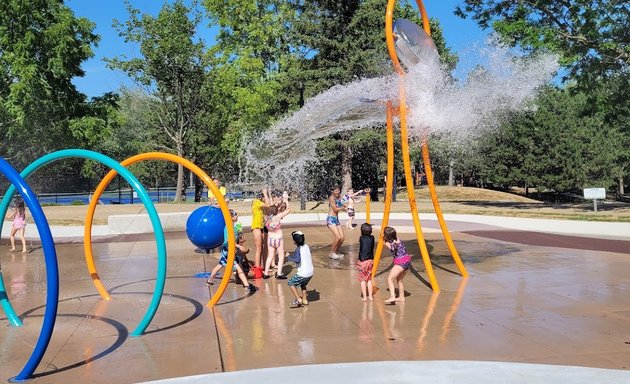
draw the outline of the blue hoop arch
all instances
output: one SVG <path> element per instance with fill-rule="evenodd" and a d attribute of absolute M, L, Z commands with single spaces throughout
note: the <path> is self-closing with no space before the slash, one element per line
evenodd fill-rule
<path fill-rule="evenodd" d="M 54 327 L 58 307 L 59 289 L 59 275 L 56 251 L 49 225 L 41 207 L 33 192 L 16 170 L 0 157 L 0 170 L 11 182 L 13 190 L 13 195 L 17 187 L 21 196 L 28 207 L 37 227 L 41 241 L 45 260 L 47 285 L 46 304 L 42 328 L 34 350 L 26 365 L 20 374 L 11 380 L 15 382 L 28 380 L 40 362 L 48 346 Z M 2 277 L 0 272 L 0 302 L 12 325 L 21 326 L 21 321 L 9 303 Z M 12 199 L 8 197 L 7 204 Z M 7 212 L 5 210 L 1 217 Z"/>
<path fill-rule="evenodd" d="M 158 256 L 158 267 L 155 291 L 148 309 L 141 322 L 131 334 L 131 336 L 138 336 L 143 334 L 153 318 L 159 306 L 164 289 L 166 277 L 166 263 L 167 263 L 165 238 L 158 214 L 148 194 L 144 188 L 133 174 L 113 159 L 97 152 L 79 149 L 68 149 L 51 153 L 41 157 L 24 169 L 19 176 L 26 178 L 32 173 L 44 165 L 59 159 L 70 158 L 81 158 L 93 160 L 117 171 L 130 185 L 137 193 L 144 205 L 152 224 L 156 240 Z M 47 300 L 46 312 L 53 316 L 44 317 L 44 322 L 49 321 L 49 325 L 45 334 L 43 325 L 40 339 L 43 348 L 39 349 L 39 341 L 33 354 L 23 369 L 16 377 L 10 380 L 14 382 L 29 380 L 40 362 L 51 338 L 57 307 L 57 302 L 59 293 L 58 286 L 58 270 L 55 252 L 54 261 L 57 286 L 55 292 L 54 305 Z M 1 218 L 5 215 L 11 200 L 17 189 L 12 185 L 5 194 L 0 204 L 0 212 Z M 50 234 L 50 228 L 46 222 L 46 229 Z M 49 287 L 48 300 L 52 300 Z M 49 306 L 54 309 L 49 312 Z"/>

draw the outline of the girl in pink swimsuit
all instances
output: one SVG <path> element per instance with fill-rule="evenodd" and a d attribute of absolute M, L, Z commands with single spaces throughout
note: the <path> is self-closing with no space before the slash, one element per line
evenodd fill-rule
<path fill-rule="evenodd" d="M 393 305 L 397 302 L 405 302 L 403 280 L 410 266 L 411 260 L 411 256 L 407 253 L 405 245 L 397 236 L 397 234 L 394 228 L 388 226 L 383 229 L 383 237 L 385 246 L 391 251 L 393 258 L 393 265 L 388 276 L 387 281 L 390 294 L 389 298 L 385 300 L 385 304 Z M 397 282 L 399 294 L 397 298 L 395 295 L 395 285 Z"/>
<path fill-rule="evenodd" d="M 263 274 L 263 278 L 269 278 L 270 269 L 277 251 L 278 257 L 277 272 L 275 276 L 278 279 L 284 279 L 288 278 L 282 273 L 283 263 L 284 265 L 285 252 L 282 229 L 281 228 L 281 220 L 290 213 L 290 207 L 288 201 L 288 195 L 285 191 L 282 197 L 282 201 L 279 206 L 273 205 L 267 208 L 267 214 L 265 220 L 265 225 L 268 230 L 268 236 L 267 245 L 268 253 Z"/>
<path fill-rule="evenodd" d="M 10 233 L 11 251 L 15 251 L 15 235 L 18 231 L 19 233 L 22 244 L 22 253 L 27 253 L 26 243 L 24 235 L 25 230 L 26 222 L 25 206 L 23 200 L 18 200 L 14 208 L 12 214 L 8 218 L 13 220 L 12 228 Z"/>

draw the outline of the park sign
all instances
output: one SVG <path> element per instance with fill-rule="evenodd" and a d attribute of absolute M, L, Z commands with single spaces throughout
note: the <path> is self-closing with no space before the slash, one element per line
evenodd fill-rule
<path fill-rule="evenodd" d="M 606 192 L 605 188 L 585 188 L 584 190 L 583 188 L 584 195 L 584 199 L 592 199 L 593 201 L 593 206 L 594 212 L 597 212 L 597 201 L 598 199 L 603 200 L 605 200 L 606 196 Z"/>
<path fill-rule="evenodd" d="M 585 188 L 584 190 L 583 188 L 584 195 L 584 199 L 605 199 L 606 197 L 606 192 L 605 188 Z"/>

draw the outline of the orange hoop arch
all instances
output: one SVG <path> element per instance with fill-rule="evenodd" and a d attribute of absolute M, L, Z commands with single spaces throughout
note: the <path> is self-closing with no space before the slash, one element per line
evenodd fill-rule
<path fill-rule="evenodd" d="M 84 231 L 84 252 L 87 266 L 94 285 L 103 299 L 111 301 L 111 297 L 101 281 L 94 262 L 91 239 L 93 219 L 97 203 L 104 190 L 117 174 L 116 170 L 112 170 L 104 177 L 97 187 L 90 202 L 86 216 Z M 204 182 L 216 197 L 226 223 L 231 223 L 231 218 L 227 204 L 225 200 L 212 180 L 204 171 L 193 163 L 179 156 L 172 154 L 157 152 L 149 152 L 136 155 L 121 162 L 121 165 L 126 167 L 141 161 L 150 160 L 165 160 L 179 164 L 191 171 Z M 235 254 L 234 229 L 232 225 L 227 225 L 228 239 L 228 255 L 226 267 L 227 272 L 231 270 L 234 262 Z M 212 307 L 220 300 L 228 284 L 231 274 L 225 273 L 217 289 L 206 306 Z"/>

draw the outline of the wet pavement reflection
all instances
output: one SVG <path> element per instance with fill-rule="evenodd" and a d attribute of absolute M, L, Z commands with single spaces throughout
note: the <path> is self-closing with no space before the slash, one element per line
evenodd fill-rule
<path fill-rule="evenodd" d="M 204 306 L 213 290 L 193 275 L 213 269 L 219 254 L 197 253 L 184 237 L 171 236 L 168 241 L 168 275 L 163 300 L 147 334 L 140 337 L 127 337 L 147 309 L 155 283 L 156 260 L 153 241 L 95 244 L 94 251 L 102 280 L 112 294 L 112 301 L 104 301 L 96 294 L 86 268 L 81 244 L 58 245 L 61 282 L 59 315 L 51 344 L 37 373 L 36 383 L 72 382 L 123 383 L 205 373 L 302 364 L 392 360 L 481 360 L 527 362 L 627 369 L 630 358 L 630 259 L 629 254 L 530 244 L 513 237 L 520 234 L 512 230 L 513 242 L 495 235 L 483 238 L 483 231 L 454 234 L 455 242 L 471 277 L 464 279 L 458 275 L 439 234 L 427 233 L 427 241 L 442 292 L 434 295 L 426 285 L 424 270 L 413 234 L 403 234 L 415 271 L 405 277 L 405 301 L 389 307 L 382 302 L 388 295 L 385 279 L 392 257 L 385 251 L 375 283 L 379 290 L 373 302 L 362 302 L 355 266 L 359 231 L 347 230 L 342 260 L 328 259 L 330 234 L 325 227 L 302 227 L 313 253 L 315 274 L 308 287 L 309 306 L 288 308 L 292 297 L 285 280 L 252 280 L 260 290 L 251 295 L 238 284 L 230 284 L 219 304 L 213 310 Z M 20 328 L 10 327 L 5 315 L 0 316 L 0 381 L 15 375 L 26 361 L 40 332 L 46 286 L 43 253 L 37 248 L 25 255 L 12 253 L 0 247 L 0 261 L 8 296 L 25 325 Z M 295 274 L 295 265 L 287 264 L 283 273 Z M 286 228 L 285 239 L 289 239 L 292 228 Z M 247 232 L 247 244 L 254 244 Z"/>

